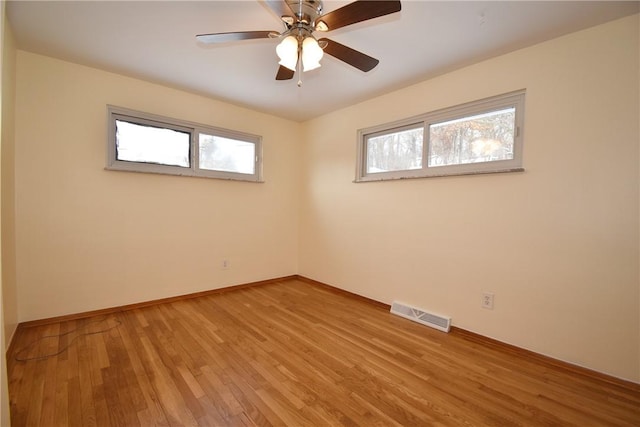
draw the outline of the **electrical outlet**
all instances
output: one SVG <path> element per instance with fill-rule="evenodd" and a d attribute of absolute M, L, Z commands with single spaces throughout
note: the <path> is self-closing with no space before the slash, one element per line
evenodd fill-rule
<path fill-rule="evenodd" d="M 222 269 L 225 270 L 230 268 L 231 267 L 231 263 L 229 259 L 225 258 L 226 259 L 222 259 L 221 266 Z"/>
<path fill-rule="evenodd" d="M 482 307 L 486 309 L 493 310 L 494 306 L 494 294 L 492 293 L 487 292 L 483 292 L 482 297 Z"/>

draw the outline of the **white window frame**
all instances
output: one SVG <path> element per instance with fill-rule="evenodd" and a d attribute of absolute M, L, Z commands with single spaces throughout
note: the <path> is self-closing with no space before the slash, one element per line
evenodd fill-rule
<path fill-rule="evenodd" d="M 255 135 L 191 122 L 133 110 L 115 106 L 107 105 L 108 122 L 107 153 L 107 163 L 105 169 L 117 171 L 137 172 L 187 176 L 258 182 L 264 182 L 262 178 L 262 137 Z M 190 166 L 186 167 L 140 162 L 118 160 L 116 145 L 116 122 L 119 118 L 132 123 L 152 125 L 158 127 L 190 133 L 189 155 Z M 254 173 L 250 174 L 203 169 L 199 168 L 199 133 L 252 143 L 255 147 Z"/>
<path fill-rule="evenodd" d="M 356 177 L 354 182 L 363 182 L 415 178 L 423 178 L 458 175 L 516 172 L 524 171 L 522 160 L 524 120 L 525 90 L 512 92 L 443 109 L 401 120 L 376 126 L 358 130 L 357 141 Z M 431 125 L 499 110 L 508 108 L 515 108 L 514 159 L 441 166 L 428 166 L 429 152 L 429 130 Z M 423 125 L 423 138 L 422 167 L 417 169 L 383 172 L 367 173 L 367 143 L 369 138 L 395 133 L 405 128 L 415 127 L 417 125 Z"/>

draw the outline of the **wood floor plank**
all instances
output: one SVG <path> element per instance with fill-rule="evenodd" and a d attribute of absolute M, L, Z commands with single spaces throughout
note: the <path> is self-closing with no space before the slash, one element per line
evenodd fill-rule
<path fill-rule="evenodd" d="M 141 404 L 137 413 L 141 426 L 155 425 L 153 426 L 168 426 L 169 424 L 152 384 L 151 378 L 147 375 L 145 369 L 146 361 L 142 347 L 140 342 L 137 338 L 142 335 L 141 326 L 148 326 L 145 320 L 140 321 L 142 317 L 135 309 L 131 312 L 127 313 L 123 313 L 120 319 L 128 327 L 119 328 L 125 347 L 128 351 L 134 375 L 137 381 L 138 387 L 144 401 L 144 405 Z M 137 319 L 141 324 L 136 323 Z"/>
<path fill-rule="evenodd" d="M 73 405 L 72 410 L 69 410 L 69 389 L 76 390 L 77 382 L 69 381 L 67 375 L 68 371 L 69 359 L 65 360 L 61 358 L 58 361 L 55 374 L 56 374 L 56 383 L 54 407 L 54 413 L 52 421 L 52 425 L 69 425 L 69 417 L 73 415 L 76 420 L 80 419 L 77 416 L 81 407 L 80 405 L 77 406 Z"/>
<path fill-rule="evenodd" d="M 93 386 L 91 382 L 92 371 L 90 359 L 90 351 L 87 347 L 85 336 L 82 336 L 77 339 L 74 349 L 76 351 L 78 360 L 77 367 L 77 371 L 68 373 L 70 380 L 75 376 L 78 382 L 80 396 L 79 400 L 76 395 L 69 396 L 69 402 L 73 402 L 74 408 L 72 412 L 75 416 L 79 407 L 82 421 L 78 423 L 75 418 L 72 425 L 80 425 L 92 427 L 96 427 L 96 410 L 93 398 Z M 73 387 L 69 391 L 76 391 Z"/>
<path fill-rule="evenodd" d="M 552 426 L 640 426 L 640 388 L 602 379 L 542 358 L 527 357 L 523 352 L 464 333 L 446 334 L 389 314 L 386 308 L 313 283 L 293 279 L 153 305 L 139 306 L 112 315 L 19 327 L 7 362 L 13 426 L 237 426 Z"/>

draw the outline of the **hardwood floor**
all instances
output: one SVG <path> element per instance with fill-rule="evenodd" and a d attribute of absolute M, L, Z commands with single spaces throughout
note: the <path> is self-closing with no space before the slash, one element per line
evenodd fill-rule
<path fill-rule="evenodd" d="M 300 280 L 281 282 L 125 311 L 109 315 L 18 329 L 8 360 L 12 426 L 261 426 L 276 425 L 299 426 L 485 426 L 538 426 L 561 425 L 592 426 L 640 426 L 640 386 L 602 379 L 540 361 L 499 345 L 491 345 L 460 331 L 446 334 L 392 315 L 384 308 Z"/>

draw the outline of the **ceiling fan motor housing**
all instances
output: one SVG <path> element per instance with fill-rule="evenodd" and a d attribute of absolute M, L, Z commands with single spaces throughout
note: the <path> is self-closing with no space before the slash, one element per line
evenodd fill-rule
<path fill-rule="evenodd" d="M 286 2 L 295 14 L 298 21 L 304 24 L 312 26 L 318 17 L 322 14 L 323 4 L 321 0 L 303 0 L 299 1 L 293 0 L 286 0 Z"/>

